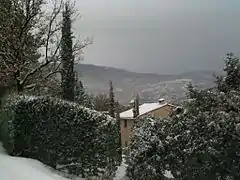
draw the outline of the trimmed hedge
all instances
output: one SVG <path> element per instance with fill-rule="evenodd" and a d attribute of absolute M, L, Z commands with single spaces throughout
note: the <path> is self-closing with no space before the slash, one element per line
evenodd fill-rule
<path fill-rule="evenodd" d="M 11 100 L 4 109 L 5 119 L 5 129 L 8 129 L 6 134 L 10 137 L 8 141 L 3 142 L 9 154 L 16 156 L 31 158 L 39 160 L 45 164 L 57 169 L 61 169 L 68 170 L 69 173 L 76 175 L 88 176 L 91 175 L 98 175 L 100 169 L 106 169 L 111 164 L 111 169 L 115 170 L 119 164 L 121 159 L 121 155 L 119 152 L 119 132 L 116 120 L 111 117 L 90 109 L 84 107 L 77 104 L 50 97 L 39 97 L 19 96 Z"/>

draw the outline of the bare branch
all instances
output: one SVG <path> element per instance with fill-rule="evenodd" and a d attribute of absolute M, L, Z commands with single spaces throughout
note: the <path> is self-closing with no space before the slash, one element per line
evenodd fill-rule
<path fill-rule="evenodd" d="M 63 5 L 63 0 L 61 0 L 60 3 L 59 8 L 57 5 L 57 1 L 54 2 L 54 8 L 52 12 L 49 24 L 47 36 L 45 51 L 45 61 L 48 61 L 48 55 L 49 43 L 51 36 L 55 31 L 52 31 L 53 22 L 55 21 L 57 17 L 60 13 L 62 9 Z"/>
<path fill-rule="evenodd" d="M 57 71 L 53 71 L 49 73 L 44 77 L 43 76 L 42 80 L 46 80 L 47 79 L 53 75 L 58 74 L 56 73 L 61 73 L 61 71 L 59 70 Z"/>
<path fill-rule="evenodd" d="M 28 73 L 26 75 L 20 83 L 23 84 L 25 83 L 30 76 L 34 74 L 38 71 L 39 71 L 43 68 L 50 64 L 50 63 L 55 61 L 57 60 L 56 55 L 58 51 L 60 48 L 60 43 L 59 41 L 57 48 L 56 48 L 54 53 L 51 58 L 51 60 L 46 61 L 34 69 Z M 57 65 L 58 69 L 60 67 L 60 63 L 58 67 Z"/>
<path fill-rule="evenodd" d="M 77 42 L 74 44 L 73 49 L 74 62 L 75 61 L 77 62 L 81 60 L 81 55 L 83 54 L 83 49 L 92 44 L 93 44 L 93 40 L 91 38 L 87 38 L 81 42 L 78 38 Z M 78 57 L 79 55 L 80 57 Z"/>
<path fill-rule="evenodd" d="M 33 75 L 37 72 L 41 70 L 43 68 L 49 65 L 50 63 L 58 60 L 57 55 L 58 52 L 60 48 L 60 43 L 62 42 L 57 42 L 57 45 L 55 51 L 49 56 L 49 46 L 51 38 L 51 36 L 60 30 L 57 24 L 57 26 L 54 30 L 53 27 L 54 22 L 57 18 L 57 17 L 61 12 L 63 5 L 63 0 L 61 0 L 59 6 L 55 0 L 54 7 L 52 11 L 48 25 L 48 29 L 46 41 L 45 46 L 45 59 L 43 63 L 25 75 L 25 76 L 21 82 L 21 84 L 23 84 L 27 81 L 29 77 Z M 54 71 L 58 71 L 56 69 L 50 73 L 53 74 L 54 74 Z"/>
<path fill-rule="evenodd" d="M 59 63 L 58 67 L 57 67 L 46 75 L 47 76 L 42 77 L 41 80 L 36 83 L 31 84 L 26 86 L 26 88 L 31 89 L 36 87 L 36 86 L 41 84 L 42 82 L 42 81 L 46 80 L 52 76 L 58 73 L 62 73 L 61 72 L 59 69 L 60 64 Z"/>
<path fill-rule="evenodd" d="M 52 7 L 51 11 L 45 12 L 41 9 L 44 4 L 44 0 L 27 0 L 21 1 L 17 0 L 13 0 L 14 7 L 9 15 L 9 23 L 5 23 L 0 32 L 1 47 L 0 52 L 0 60 L 1 66 L 5 71 L 1 75 L 10 76 L 10 74 L 14 74 L 14 82 L 22 87 L 28 86 L 37 75 L 39 83 L 47 79 L 56 73 L 60 72 L 60 64 L 54 64 L 60 60 L 61 56 L 60 52 L 61 38 L 61 28 L 62 24 L 60 16 L 64 6 L 64 0 L 52 0 Z M 73 54 L 77 59 L 78 55 L 83 55 L 83 49 L 92 43 L 91 39 L 87 39 L 82 42 L 78 40 L 73 47 Z M 72 13 L 75 13 L 74 9 L 74 5 L 71 6 Z M 39 65 L 38 61 L 41 62 Z M 53 62 L 54 66 L 51 65 Z"/>
<path fill-rule="evenodd" d="M 0 52 L 0 56 L 2 56 L 1 61 L 3 61 L 3 65 L 9 70 L 7 71 L 13 72 L 15 71 L 11 68 L 10 68 L 9 64 L 13 65 L 14 67 L 14 60 L 12 61 L 8 60 L 7 62 L 6 59 L 12 59 L 12 58 L 16 60 L 12 55 L 11 53 L 4 52 Z"/>

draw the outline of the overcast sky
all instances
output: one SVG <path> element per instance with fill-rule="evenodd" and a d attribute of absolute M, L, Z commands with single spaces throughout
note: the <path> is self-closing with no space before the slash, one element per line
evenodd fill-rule
<path fill-rule="evenodd" d="M 94 36 L 94 44 L 85 50 L 85 58 L 84 63 L 110 66 L 143 72 L 170 73 L 177 73 L 195 70 L 219 70 L 223 65 L 224 54 L 230 51 L 240 56 L 240 0 L 76 0 L 77 8 L 82 16 L 82 20 L 77 20 L 75 24 L 75 30 L 79 36 Z"/>

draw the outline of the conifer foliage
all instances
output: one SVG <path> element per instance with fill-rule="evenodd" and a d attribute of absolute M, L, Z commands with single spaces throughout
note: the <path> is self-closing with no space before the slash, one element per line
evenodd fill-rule
<path fill-rule="evenodd" d="M 225 61 L 226 64 L 224 70 L 226 74 L 224 77 L 218 77 L 215 88 L 204 90 L 198 90 L 191 86 L 189 88 L 189 97 L 191 100 L 186 105 L 183 112 L 175 116 L 171 119 L 158 119 L 149 117 L 138 121 L 135 125 L 134 133 L 130 147 L 131 152 L 129 157 L 127 173 L 130 179 L 164 179 L 165 170 L 169 170 L 176 179 L 185 180 L 197 180 L 206 179 L 211 180 L 240 179 L 240 157 L 239 153 L 240 145 L 240 93 L 239 89 L 240 81 L 238 81 L 240 70 L 240 64 L 239 59 L 231 54 L 231 56 L 228 55 Z"/>
<path fill-rule="evenodd" d="M 133 105 L 132 109 L 133 113 L 133 117 L 136 118 L 139 114 L 139 96 L 137 93 L 137 95 L 133 101 L 133 102 L 132 106 Z"/>
<path fill-rule="evenodd" d="M 109 114 L 111 117 L 115 117 L 115 98 L 114 100 L 115 97 L 113 88 L 113 84 L 111 80 L 109 83 Z"/>
<path fill-rule="evenodd" d="M 147 180 L 145 179 L 153 180 L 157 179 L 160 180 L 164 179 L 163 173 L 165 168 L 164 167 L 163 159 L 162 153 L 164 149 L 160 137 L 162 138 L 166 137 L 167 132 L 164 132 L 168 120 L 164 119 L 156 119 L 152 117 L 148 117 L 144 118 L 140 118 L 136 120 L 134 127 L 134 133 L 131 139 L 130 144 L 130 149 L 127 160 L 127 177 L 131 180 L 139 179 L 140 180 Z"/>
<path fill-rule="evenodd" d="M 135 101 L 136 117 L 137 116 L 140 114 L 139 109 L 139 95 L 137 93 Z"/>
<path fill-rule="evenodd" d="M 218 89 L 222 91 L 222 92 L 226 92 L 232 89 L 237 90 L 239 90 L 240 86 L 240 61 L 238 57 L 237 57 L 232 53 L 228 53 L 226 58 L 225 59 L 225 65 L 224 70 L 226 74 L 226 76 L 222 76 L 218 77 L 217 78 L 216 82 L 218 86 Z"/>
<path fill-rule="evenodd" d="M 72 10 L 70 6 L 70 2 L 64 4 L 63 18 L 62 29 L 61 51 L 62 71 L 61 73 L 62 77 L 62 98 L 66 100 L 73 101 L 74 101 L 74 82 L 75 84 L 74 75 L 74 62 L 73 49 L 72 34 L 71 30 L 72 26 L 72 19 L 71 21 L 72 14 Z"/>
<path fill-rule="evenodd" d="M 83 85 L 83 84 L 78 78 L 78 73 L 76 73 L 75 80 L 74 98 L 74 102 L 75 102 L 85 107 L 92 109 L 94 109 L 94 105 L 91 98 L 90 97 L 87 92 Z"/>

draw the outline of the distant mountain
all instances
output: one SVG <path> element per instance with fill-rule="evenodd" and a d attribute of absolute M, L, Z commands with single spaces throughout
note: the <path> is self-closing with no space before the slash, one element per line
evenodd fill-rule
<path fill-rule="evenodd" d="M 112 80 L 113 84 L 115 88 L 116 95 L 116 99 L 125 104 L 129 102 L 132 98 L 134 94 L 139 93 L 142 102 L 157 101 L 161 96 L 168 100 L 175 100 L 181 98 L 185 96 L 185 86 L 190 82 L 198 85 L 203 88 L 212 87 L 214 81 L 213 72 L 209 71 L 201 71 L 191 72 L 180 74 L 161 75 L 157 74 L 143 73 L 130 72 L 122 69 L 85 64 L 75 64 L 75 70 L 80 73 L 80 77 L 85 85 L 89 92 L 96 94 L 106 92 L 108 92 L 109 84 L 109 80 Z"/>

